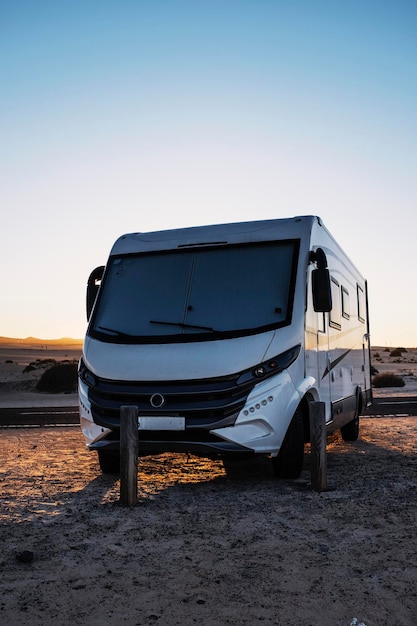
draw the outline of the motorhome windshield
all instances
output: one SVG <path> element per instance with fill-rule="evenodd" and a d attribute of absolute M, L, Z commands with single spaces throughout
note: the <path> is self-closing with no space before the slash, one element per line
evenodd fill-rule
<path fill-rule="evenodd" d="M 110 258 L 89 329 L 89 334 L 102 340 L 122 343 L 137 342 L 188 341 L 207 340 L 255 333 L 289 324 L 291 318 L 296 266 L 298 254 L 298 240 L 229 246 L 211 248 L 197 248 L 155 253 L 144 253 Z"/>

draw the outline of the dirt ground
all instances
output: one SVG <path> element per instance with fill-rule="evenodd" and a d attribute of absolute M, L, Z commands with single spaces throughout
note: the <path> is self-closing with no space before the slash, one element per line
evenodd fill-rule
<path fill-rule="evenodd" d="M 417 493 L 417 417 L 362 418 L 360 440 L 346 444 L 337 434 L 329 438 L 327 460 L 328 490 L 320 493 L 311 490 L 309 446 L 305 450 L 305 465 L 300 479 L 293 481 L 275 481 L 268 462 L 260 459 L 236 468 L 235 474 L 226 474 L 221 462 L 170 454 L 140 459 L 138 466 L 139 503 L 133 507 L 121 507 L 119 479 L 101 475 L 95 454 L 88 451 L 78 427 L 1 429 L 0 506 L 0 625 L 19 626 L 186 625 L 201 624 L 205 626 L 272 624 L 283 626 L 414 626 L 417 622 Z M 33 402 L 33 373 L 22 373 L 27 353 L 2 353 L 0 398 L 3 404 Z M 417 395 L 417 350 L 395 360 L 382 350 L 374 363 L 380 371 L 394 371 L 404 376 L 405 388 L 378 390 L 377 395 Z"/>
<path fill-rule="evenodd" d="M 360 441 L 345 444 L 336 434 L 328 441 L 328 492 L 317 493 L 310 488 L 309 450 L 306 446 L 305 469 L 298 481 L 276 481 L 262 460 L 238 468 L 235 476 L 226 475 L 222 463 L 173 454 L 139 460 L 139 502 L 134 508 L 119 506 L 120 486 L 118 479 L 101 475 L 95 454 L 87 451 L 78 428 L 3 429 L 0 433 L 2 444 L 1 490 L 0 623 L 10 625 L 165 625 L 276 624 L 280 626 L 349 626 L 354 618 L 368 626 L 412 626 L 417 623 L 417 540 L 416 536 L 417 418 L 362 418 Z"/>

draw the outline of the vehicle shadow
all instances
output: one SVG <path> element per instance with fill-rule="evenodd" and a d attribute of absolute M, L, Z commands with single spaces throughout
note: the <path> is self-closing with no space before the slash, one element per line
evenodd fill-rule
<path fill-rule="evenodd" d="M 199 489 L 201 493 L 213 489 L 219 492 L 249 492 L 254 489 L 274 490 L 276 492 L 293 492 L 313 491 L 311 474 L 312 464 L 310 445 L 306 443 L 303 468 L 299 479 L 278 479 L 274 476 L 271 459 L 260 456 L 223 461 L 171 453 L 139 458 L 137 480 L 138 505 L 163 497 L 174 491 L 185 494 L 190 490 Z M 378 431 L 378 436 L 373 436 L 374 420 L 363 428 L 363 437 L 354 442 L 344 442 L 339 433 L 329 435 L 327 440 L 326 457 L 327 488 L 322 491 L 344 491 L 353 489 L 367 481 L 403 481 L 405 473 L 411 466 L 415 469 L 417 458 L 417 451 L 409 442 L 408 432 L 404 432 L 403 439 L 394 446 L 392 440 L 388 435 Z M 95 500 L 103 505 L 112 505 L 119 504 L 120 490 L 120 478 L 116 475 L 99 475 L 74 496 L 79 498 L 94 496 Z M 398 419 L 395 427 L 397 438 L 400 424 Z M 385 469 L 390 466 L 389 475 Z"/>

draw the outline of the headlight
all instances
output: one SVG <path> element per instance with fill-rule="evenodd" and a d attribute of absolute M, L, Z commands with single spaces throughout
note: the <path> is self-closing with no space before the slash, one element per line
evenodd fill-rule
<path fill-rule="evenodd" d="M 299 344 L 275 357 L 257 365 L 254 367 L 241 373 L 237 381 L 237 385 L 244 385 L 251 382 L 253 383 L 256 380 L 266 379 L 282 371 L 290 366 L 297 358 L 301 348 L 301 344 Z"/>
<path fill-rule="evenodd" d="M 91 372 L 88 369 L 84 363 L 82 359 L 81 359 L 79 364 L 78 375 L 81 380 L 89 387 L 94 387 L 96 386 L 98 381 L 97 380 L 96 376 Z"/>

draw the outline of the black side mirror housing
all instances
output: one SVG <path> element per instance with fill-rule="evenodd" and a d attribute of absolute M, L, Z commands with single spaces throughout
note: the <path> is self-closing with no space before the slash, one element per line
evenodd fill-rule
<path fill-rule="evenodd" d="M 87 285 L 86 304 L 87 321 L 90 319 L 91 313 L 98 293 L 105 267 L 101 266 L 94 269 L 91 273 L 89 277 Z"/>
<path fill-rule="evenodd" d="M 331 291 L 330 274 L 328 268 L 320 268 L 312 270 L 312 285 L 313 305 L 315 312 L 330 312 L 332 308 L 332 298 Z"/>

